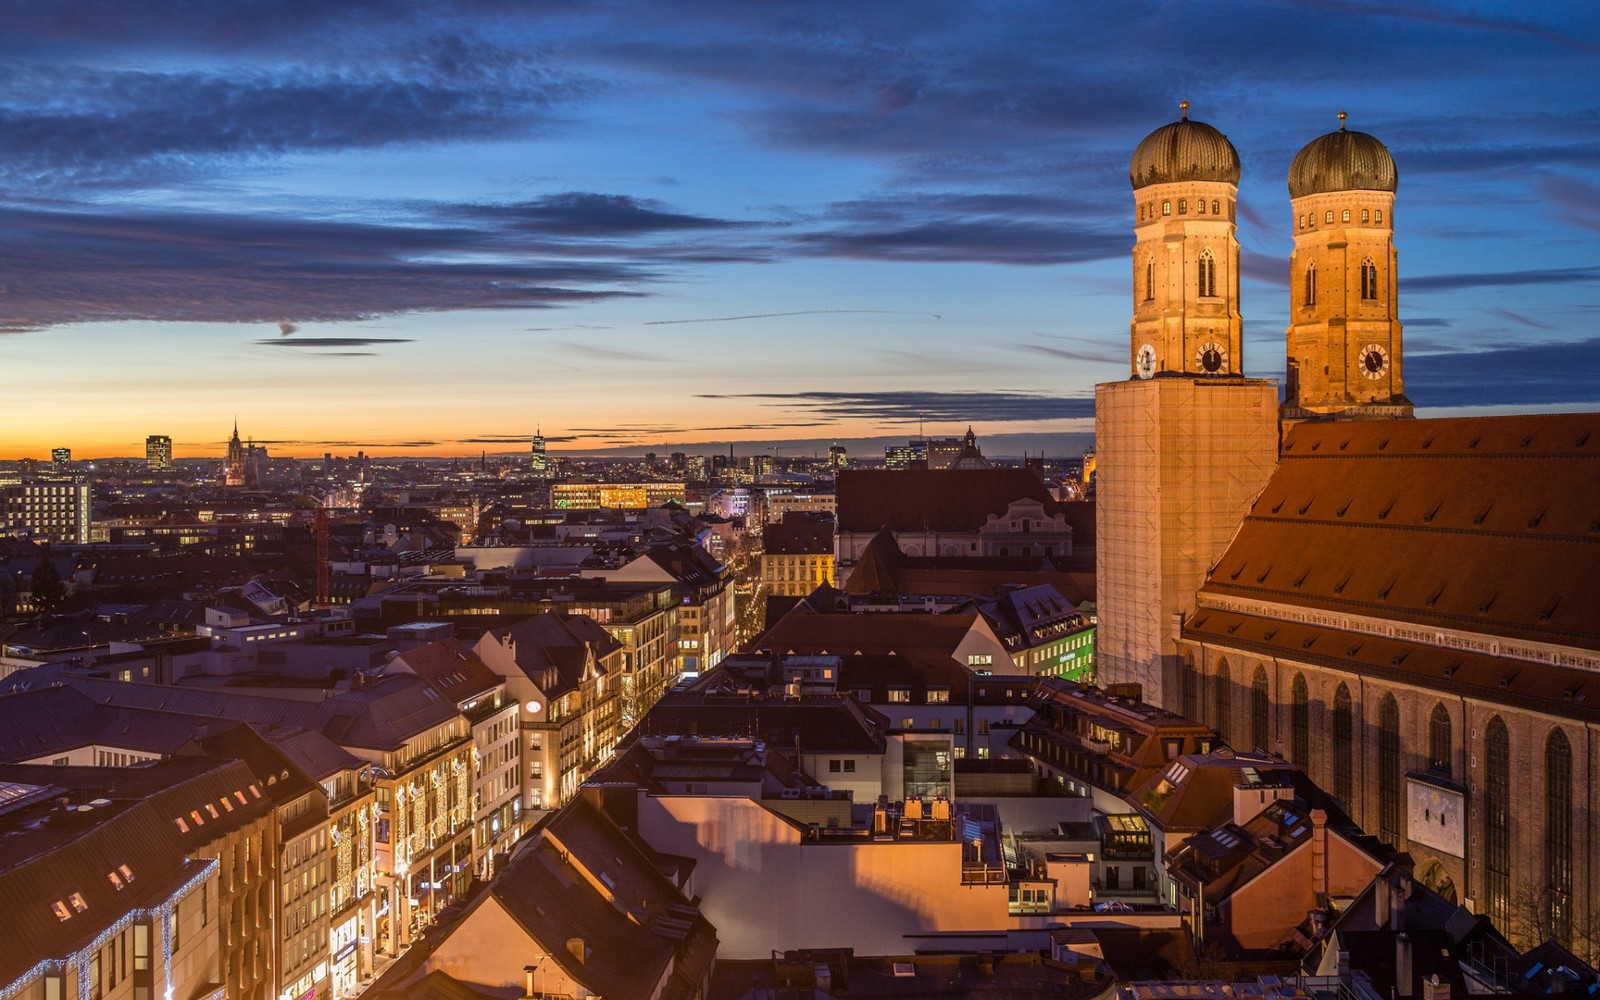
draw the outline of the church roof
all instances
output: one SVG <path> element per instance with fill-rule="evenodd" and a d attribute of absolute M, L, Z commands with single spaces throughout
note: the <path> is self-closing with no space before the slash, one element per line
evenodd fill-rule
<path fill-rule="evenodd" d="M 1299 424 L 1283 446 L 1282 460 L 1200 592 L 1202 606 L 1230 598 L 1254 600 L 1560 646 L 1600 651 L 1600 622 L 1591 611 L 1600 605 L 1600 530 L 1600 413 Z"/>
<path fill-rule="evenodd" d="M 1181 181 L 1213 181 L 1238 184 L 1241 171 L 1238 153 L 1226 136 L 1209 124 L 1188 119 L 1186 101 L 1183 117 L 1152 132 L 1137 146 L 1130 163 L 1130 181 L 1135 190 L 1154 184 Z"/>
<path fill-rule="evenodd" d="M 1041 502 L 1048 517 L 1058 514 L 1059 506 L 1037 475 L 1025 469 L 1011 468 L 909 470 L 844 470 L 837 479 L 838 526 L 840 532 L 875 532 L 884 527 L 899 531 L 973 532 L 986 523 L 988 516 L 1004 514 L 1012 502 L 1027 499 Z"/>
<path fill-rule="evenodd" d="M 1292 199 L 1320 193 L 1354 190 L 1396 191 L 1398 181 L 1395 163 L 1386 146 L 1372 135 L 1343 129 L 1341 112 L 1341 128 L 1313 140 L 1300 150 L 1292 162 L 1288 176 L 1288 183 Z"/>

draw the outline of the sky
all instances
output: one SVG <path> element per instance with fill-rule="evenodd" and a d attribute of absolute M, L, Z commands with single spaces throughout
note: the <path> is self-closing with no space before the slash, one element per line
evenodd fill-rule
<path fill-rule="evenodd" d="M 1339 123 L 1383 139 L 1399 166 L 1396 230 L 1408 393 L 1424 415 L 1600 408 L 1600 4 L 1364 2 L 749 2 L 327 0 L 0 0 L 0 457 L 141 455 L 146 434 L 170 434 L 177 457 L 219 456 L 232 427 L 278 454 L 438 455 L 521 450 L 541 430 L 553 451 L 668 450 L 692 445 L 961 434 L 970 423 L 985 441 L 1071 442 L 1092 429 L 1093 384 L 1127 377 L 1133 207 L 1126 166 L 1140 138 L 1178 116 L 1178 101 L 1229 136 L 1243 159 L 1239 215 L 1246 374 L 1282 377 L 1291 237 L 1286 172 L 1297 149 Z"/>

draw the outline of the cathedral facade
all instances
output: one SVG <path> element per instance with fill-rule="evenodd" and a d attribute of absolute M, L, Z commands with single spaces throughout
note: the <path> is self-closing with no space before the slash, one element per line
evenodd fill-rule
<path fill-rule="evenodd" d="M 1600 953 L 1600 708 L 1600 414 L 1564 414 L 1415 421 L 1405 390 L 1394 225 L 1398 170 L 1381 141 L 1343 126 L 1306 144 L 1289 167 L 1288 182 L 1294 231 L 1283 400 L 1275 382 L 1242 378 L 1234 203 L 1239 157 L 1220 132 L 1187 117 L 1152 132 L 1133 155 L 1130 176 L 1136 198 L 1129 380 L 1096 387 L 1101 679 L 1142 684 L 1146 699 L 1213 727 L 1231 745 L 1280 754 L 1337 797 L 1362 827 L 1412 855 L 1418 880 L 1492 921 L 1520 945 L 1555 939 L 1591 962 Z"/>

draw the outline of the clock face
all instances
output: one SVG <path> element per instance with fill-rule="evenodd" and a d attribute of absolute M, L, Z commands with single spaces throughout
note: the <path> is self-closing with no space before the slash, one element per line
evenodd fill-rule
<path fill-rule="evenodd" d="M 1359 367 L 1362 374 L 1367 379 L 1376 381 L 1384 377 L 1388 371 L 1388 352 L 1380 345 L 1372 344 L 1363 348 L 1359 360 Z"/>
<path fill-rule="evenodd" d="M 1195 359 L 1197 369 L 1209 373 L 1215 373 L 1227 370 L 1227 353 L 1224 347 L 1215 342 L 1207 342 L 1200 347 L 1196 354 Z"/>
<path fill-rule="evenodd" d="M 1157 359 L 1155 348 L 1149 343 L 1143 345 L 1138 349 L 1136 357 L 1136 372 L 1139 377 L 1147 379 L 1153 376 L 1155 372 Z"/>

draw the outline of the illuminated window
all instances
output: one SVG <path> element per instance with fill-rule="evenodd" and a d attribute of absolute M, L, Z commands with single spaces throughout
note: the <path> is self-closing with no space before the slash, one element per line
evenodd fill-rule
<path fill-rule="evenodd" d="M 1326 210 L 1324 220 L 1325 224 L 1332 224 L 1334 220 L 1334 215 L 1332 210 Z"/>
<path fill-rule="evenodd" d="M 52 911 L 60 921 L 68 920 L 72 915 L 68 909 L 64 902 L 58 900 L 52 904 Z"/>
<path fill-rule="evenodd" d="M 123 881 L 118 873 L 114 871 L 107 874 L 108 879 L 115 890 L 120 891 L 125 887 Z"/>
<path fill-rule="evenodd" d="M 1376 210 L 1374 219 L 1375 223 L 1380 225 L 1384 222 L 1382 210 Z"/>
<path fill-rule="evenodd" d="M 1351 213 L 1349 209 L 1344 209 L 1341 213 L 1341 221 L 1348 224 L 1351 220 Z"/>
<path fill-rule="evenodd" d="M 1162 201 L 1162 216 L 1171 216 L 1171 201 Z"/>
<path fill-rule="evenodd" d="M 1370 211 L 1364 208 L 1361 212 L 1361 222 L 1367 225 L 1370 221 Z"/>
<path fill-rule="evenodd" d="M 1178 202 L 1178 214 L 1183 215 L 1187 214 L 1188 208 L 1188 204 L 1186 199 L 1180 199 Z"/>
<path fill-rule="evenodd" d="M 1315 306 L 1317 295 L 1317 277 L 1314 263 L 1305 271 L 1304 288 L 1304 306 L 1309 307 Z"/>
<path fill-rule="evenodd" d="M 69 901 L 74 911 L 78 913 L 82 913 L 86 911 L 88 907 L 81 893 L 75 892 L 69 896 Z"/>
<path fill-rule="evenodd" d="M 1220 214 L 1219 209 L 1219 200 L 1213 200 L 1211 204 L 1211 211 L 1213 215 Z"/>
<path fill-rule="evenodd" d="M 950 698 L 950 691 L 947 689 L 929 689 L 927 692 L 927 702 L 930 704 L 944 704 L 949 702 Z"/>
<path fill-rule="evenodd" d="M 1197 214 L 1206 214 L 1206 203 L 1204 199 L 1197 200 Z"/>

